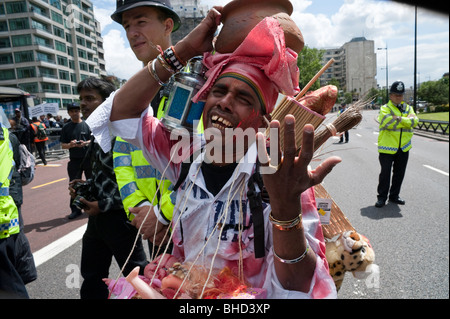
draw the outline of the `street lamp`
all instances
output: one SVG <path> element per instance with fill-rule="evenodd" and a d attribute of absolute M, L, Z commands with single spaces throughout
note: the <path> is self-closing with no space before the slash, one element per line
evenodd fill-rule
<path fill-rule="evenodd" d="M 388 49 L 387 44 L 385 48 L 377 48 L 377 50 L 386 50 L 386 81 L 386 97 L 387 101 L 389 101 L 389 97 L 388 80 Z"/>

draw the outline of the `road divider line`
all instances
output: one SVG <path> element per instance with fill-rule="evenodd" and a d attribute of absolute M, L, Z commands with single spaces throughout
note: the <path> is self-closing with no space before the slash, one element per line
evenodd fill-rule
<path fill-rule="evenodd" d="M 51 259 L 71 246 L 81 239 L 87 227 L 87 224 L 84 225 L 62 237 L 58 239 L 50 244 L 35 252 L 33 255 L 36 267 L 40 266 L 47 261 Z"/>
<path fill-rule="evenodd" d="M 30 189 L 34 189 L 49 185 L 55 183 L 62 181 L 67 180 L 67 178 L 64 178 L 57 180 L 47 183 L 35 186 Z"/>
<path fill-rule="evenodd" d="M 446 176 L 449 176 L 449 173 L 443 171 L 428 165 L 424 165 L 426 164 L 422 165 L 427 168 L 437 172 Z"/>

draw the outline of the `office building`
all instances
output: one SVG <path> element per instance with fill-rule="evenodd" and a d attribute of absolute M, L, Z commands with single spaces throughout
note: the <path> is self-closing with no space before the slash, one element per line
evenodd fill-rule
<path fill-rule="evenodd" d="M 78 99 L 77 83 L 86 78 L 93 76 L 97 77 L 106 75 L 103 45 L 99 22 L 95 20 L 92 1 L 87 0 L 2 0 L 0 4 L 0 86 L 14 87 L 19 88 L 34 95 L 35 104 L 46 103 L 58 103 L 60 108 Z"/>
<path fill-rule="evenodd" d="M 376 89 L 377 85 L 376 76 L 377 72 L 376 55 L 374 45 L 374 41 L 368 40 L 364 37 L 356 37 L 339 48 L 332 48 L 326 49 L 323 58 L 323 65 L 333 57 L 336 62 L 326 70 L 324 74 L 320 77 L 321 85 L 325 85 L 333 78 L 338 81 L 342 90 L 353 94 L 353 99 L 356 100 L 362 97 L 369 92 L 372 88 Z"/>

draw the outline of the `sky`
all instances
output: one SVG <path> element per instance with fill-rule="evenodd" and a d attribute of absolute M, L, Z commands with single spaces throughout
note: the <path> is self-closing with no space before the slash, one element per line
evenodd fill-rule
<path fill-rule="evenodd" d="M 387 0 L 291 0 L 294 10 L 291 16 L 302 32 L 307 47 L 320 49 L 337 47 L 338 48 L 355 37 L 363 37 L 374 42 L 377 55 L 377 82 L 380 87 L 386 87 L 386 56 L 387 54 L 389 86 L 396 80 L 402 80 L 407 87 L 412 87 L 414 83 L 414 44 L 415 22 L 415 7 Z M 449 15 L 418 7 L 417 14 L 417 82 L 436 81 L 449 71 Z M 122 26 L 111 20 L 110 16 L 115 10 L 116 0 L 93 0 L 95 18 L 100 21 L 104 43 L 106 66 L 106 72 L 122 79 L 128 79 L 142 67 L 142 63 L 137 60 L 129 46 Z M 214 5 L 225 5 L 232 0 L 200 0 L 200 4 L 210 7 Z"/>

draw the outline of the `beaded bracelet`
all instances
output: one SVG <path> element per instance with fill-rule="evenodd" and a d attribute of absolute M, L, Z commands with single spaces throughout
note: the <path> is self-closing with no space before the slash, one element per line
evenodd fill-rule
<path fill-rule="evenodd" d="M 302 222 L 302 216 L 301 212 L 298 216 L 291 220 L 287 221 L 281 221 L 277 220 L 273 217 L 272 212 L 269 215 L 269 220 L 275 228 L 281 231 L 288 231 L 296 229 L 300 229 L 302 225 L 301 220 Z"/>
<path fill-rule="evenodd" d="M 179 71 L 183 68 L 186 63 L 179 58 L 176 54 L 173 46 L 170 47 L 164 51 L 163 59 L 169 64 L 171 68 L 177 71 Z"/>
<path fill-rule="evenodd" d="M 148 62 L 150 63 L 147 64 L 147 68 L 150 74 L 158 84 L 158 85 L 162 86 L 166 84 L 165 83 L 161 81 L 159 77 L 156 72 L 155 65 L 156 59 L 153 60 Z"/>
<path fill-rule="evenodd" d="M 306 248 L 303 254 L 300 256 L 294 259 L 288 260 L 289 259 L 284 259 L 278 256 L 275 252 L 274 248 L 272 246 L 272 250 L 274 255 L 281 263 L 286 264 L 292 264 L 297 263 L 303 260 L 306 256 L 309 250 L 309 246 L 310 248 L 308 241 L 306 241 Z"/>

